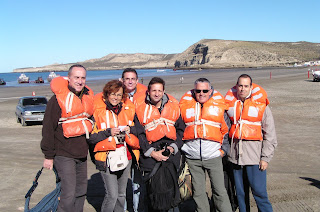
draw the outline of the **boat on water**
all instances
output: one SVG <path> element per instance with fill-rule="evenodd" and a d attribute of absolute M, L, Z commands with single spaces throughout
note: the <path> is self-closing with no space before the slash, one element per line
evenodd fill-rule
<path fill-rule="evenodd" d="M 18 83 L 29 83 L 29 77 L 28 77 L 24 74 L 23 73 L 19 76 L 18 81 Z"/>
<path fill-rule="evenodd" d="M 6 85 L 6 81 L 5 83 L 4 79 L 0 78 L 0 85 Z"/>
<path fill-rule="evenodd" d="M 47 79 L 48 82 L 51 82 L 52 80 L 53 79 L 60 76 L 61 75 L 58 75 L 54 72 L 50 72 L 50 73 Z"/>
<path fill-rule="evenodd" d="M 163 69 L 159 69 L 159 70 L 156 71 L 158 72 L 163 72 L 167 71 Z"/>
<path fill-rule="evenodd" d="M 42 77 L 38 77 L 35 81 L 35 83 L 44 83 L 44 81 Z"/>

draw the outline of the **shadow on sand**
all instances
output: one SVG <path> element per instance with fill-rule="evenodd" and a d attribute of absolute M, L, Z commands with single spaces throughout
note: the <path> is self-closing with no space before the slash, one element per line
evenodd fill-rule
<path fill-rule="evenodd" d="M 312 178 L 304 177 L 300 177 L 300 178 L 311 182 L 310 185 L 317 187 L 319 190 L 320 188 L 320 181 Z"/>

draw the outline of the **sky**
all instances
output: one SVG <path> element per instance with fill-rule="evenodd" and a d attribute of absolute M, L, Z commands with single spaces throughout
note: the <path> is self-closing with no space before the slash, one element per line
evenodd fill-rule
<path fill-rule="evenodd" d="M 220 0 L 160 0 L 62 0 L 0 0 L 0 72 L 12 72 L 15 68 L 34 67 L 39 67 L 56 63 L 71 63 L 103 57 L 111 53 L 161 53 L 165 54 L 180 53 L 202 39 L 214 39 L 256 41 L 289 42 L 305 41 L 309 42 L 320 43 L 319 11 L 320 5 L 320 0 Z"/>

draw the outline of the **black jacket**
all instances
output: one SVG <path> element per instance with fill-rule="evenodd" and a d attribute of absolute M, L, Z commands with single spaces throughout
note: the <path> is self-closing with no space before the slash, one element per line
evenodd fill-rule
<path fill-rule="evenodd" d="M 171 154 L 168 160 L 173 162 L 177 170 L 178 169 L 179 169 L 180 164 L 181 152 L 180 150 L 183 144 L 182 139 L 185 127 L 185 125 L 181 117 L 181 115 L 178 119 L 175 124 L 177 139 L 175 140 L 170 139 L 166 137 L 164 137 L 156 142 L 154 142 L 150 144 L 149 143 L 146 138 L 146 134 L 144 128 L 140 123 L 137 116 L 135 116 L 135 125 L 139 140 L 140 148 L 140 155 L 139 164 L 142 171 L 149 172 L 152 170 L 155 165 L 157 161 L 147 154 L 152 150 L 153 147 L 155 151 L 160 150 L 160 145 L 163 143 L 167 143 L 168 145 L 173 144 L 175 144 L 179 150 L 176 154 Z M 162 105 L 159 111 L 161 112 L 162 109 L 167 102 L 168 98 L 165 94 L 162 103 Z M 148 101 L 148 97 L 147 95 L 146 101 Z"/>

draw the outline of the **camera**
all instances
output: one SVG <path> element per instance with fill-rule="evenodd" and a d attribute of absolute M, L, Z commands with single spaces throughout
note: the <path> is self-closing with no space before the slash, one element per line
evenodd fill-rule
<path fill-rule="evenodd" d="M 117 135 L 116 136 L 118 140 L 118 141 L 120 144 L 124 143 L 125 139 L 125 131 L 119 131 L 121 132 Z"/>
<path fill-rule="evenodd" d="M 167 148 L 168 144 L 169 143 L 164 142 L 166 143 L 161 143 L 160 145 L 160 149 L 165 149 L 162 153 L 163 156 L 169 156 L 170 154 L 170 150 Z"/>

